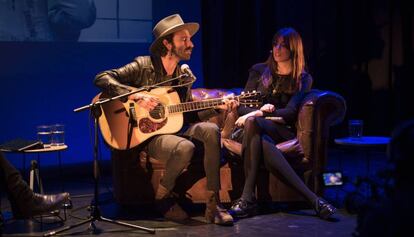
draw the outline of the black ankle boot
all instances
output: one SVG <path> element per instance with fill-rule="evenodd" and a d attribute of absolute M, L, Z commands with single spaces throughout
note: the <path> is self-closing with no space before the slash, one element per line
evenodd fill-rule
<path fill-rule="evenodd" d="M 63 203 L 69 198 L 69 193 L 61 193 L 54 195 L 45 195 L 34 193 L 32 198 L 27 203 L 21 204 L 13 210 L 13 215 L 15 219 L 27 218 L 38 215 L 47 213 L 60 208 Z"/>
<path fill-rule="evenodd" d="M 318 198 L 316 201 L 314 208 L 317 214 L 321 219 L 325 219 L 325 220 L 332 216 L 336 211 L 336 208 L 332 205 L 327 202 L 323 199 L 322 198 Z"/>
<path fill-rule="evenodd" d="M 242 218 L 250 216 L 253 216 L 257 214 L 257 210 L 258 206 L 256 200 L 250 201 L 245 200 L 241 198 L 237 200 L 236 200 L 234 204 L 231 207 L 229 211 L 231 215 L 236 216 L 234 217 Z"/>

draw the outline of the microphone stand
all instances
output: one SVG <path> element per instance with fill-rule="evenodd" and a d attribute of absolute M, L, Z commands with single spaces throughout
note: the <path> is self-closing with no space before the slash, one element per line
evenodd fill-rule
<path fill-rule="evenodd" d="M 117 99 L 123 98 L 136 93 L 144 91 L 148 91 L 163 84 L 188 76 L 187 74 L 183 74 L 179 76 L 150 86 L 145 86 L 133 91 L 123 94 L 109 98 L 103 99 L 87 105 L 74 109 L 74 112 L 79 112 L 88 109 L 91 111 L 94 118 L 94 156 L 93 165 L 94 187 L 94 200 L 91 201 L 90 210 L 90 215 L 88 219 L 82 221 L 69 226 L 63 227 L 57 230 L 46 233 L 42 236 L 52 236 L 88 223 L 90 223 L 90 227 L 95 234 L 97 230 L 95 225 L 95 221 L 101 221 L 115 224 L 136 229 L 145 231 L 152 234 L 155 234 L 155 229 L 149 228 L 144 227 L 124 222 L 114 220 L 103 217 L 100 212 L 99 205 L 99 175 L 98 152 L 98 124 L 99 118 L 102 114 L 101 105 Z"/>

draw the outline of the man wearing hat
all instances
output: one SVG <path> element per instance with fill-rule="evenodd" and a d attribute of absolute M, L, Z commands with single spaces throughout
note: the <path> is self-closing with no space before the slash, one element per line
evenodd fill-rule
<path fill-rule="evenodd" d="M 219 173 L 220 163 L 220 133 L 217 125 L 207 122 L 201 122 L 217 114 L 215 109 L 184 113 L 185 131 L 179 135 L 174 134 L 158 135 L 151 138 L 144 143 L 139 145 L 139 149 L 145 149 L 149 156 L 166 163 L 166 171 L 156 192 L 155 196 L 157 208 L 167 219 L 181 221 L 189 217 L 175 201 L 171 193 L 175 185 L 176 179 L 191 161 L 196 146 L 192 139 L 203 142 L 204 148 L 204 166 L 208 188 L 205 214 L 207 221 L 222 225 L 233 225 L 233 219 L 226 210 L 221 207 L 218 193 L 220 186 L 220 177 Z M 158 22 L 153 30 L 155 39 L 150 48 L 151 56 L 141 56 L 134 59 L 134 61 L 120 68 L 105 71 L 98 74 L 93 82 L 105 92 L 113 96 L 126 93 L 140 87 L 159 83 L 185 74 L 179 66 L 180 60 L 189 60 L 194 46 L 190 38 L 199 30 L 199 23 L 184 23 L 180 15 L 176 14 L 167 17 Z M 175 81 L 169 84 L 175 87 L 181 102 L 190 101 L 192 82 Z M 159 100 L 155 97 L 139 94 L 132 94 L 128 99 L 135 100 L 138 105 L 148 110 L 154 109 Z M 225 105 L 218 107 L 218 109 L 225 109 L 235 106 L 235 101 L 226 101 Z"/>

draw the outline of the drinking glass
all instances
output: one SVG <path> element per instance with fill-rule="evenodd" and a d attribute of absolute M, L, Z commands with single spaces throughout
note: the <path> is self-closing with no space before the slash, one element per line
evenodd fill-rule
<path fill-rule="evenodd" d="M 44 147 L 47 148 L 51 146 L 52 140 L 52 127 L 48 125 L 40 125 L 36 127 L 37 133 L 37 139 L 42 142 Z"/>
<path fill-rule="evenodd" d="M 349 120 L 348 126 L 349 132 L 349 137 L 354 138 L 361 138 L 363 135 L 363 120 L 351 119 L 353 120 Z"/>
<path fill-rule="evenodd" d="M 65 144 L 65 138 L 64 140 L 65 134 L 65 126 L 62 124 L 54 124 L 56 125 L 52 125 L 52 136 L 51 141 L 52 139 L 51 145 L 54 146 L 61 146 Z"/>

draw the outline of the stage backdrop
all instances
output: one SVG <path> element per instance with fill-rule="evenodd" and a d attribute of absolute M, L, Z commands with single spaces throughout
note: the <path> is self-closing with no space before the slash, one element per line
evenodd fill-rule
<path fill-rule="evenodd" d="M 1 89 L 0 106 L 1 110 L 0 135 L 0 143 L 17 138 L 36 139 L 36 125 L 61 123 L 65 125 L 65 142 L 70 148 L 62 154 L 63 164 L 87 162 L 91 162 L 93 157 L 93 124 L 88 111 L 77 113 L 72 112 L 76 108 L 88 104 L 99 91 L 93 84 L 93 80 L 96 74 L 103 70 L 119 67 L 129 62 L 139 55 L 147 55 L 149 46 L 152 39 L 152 28 L 157 21 L 168 15 L 179 13 L 185 21 L 201 22 L 200 5 L 199 1 L 183 1 L 149 0 L 131 1 L 107 0 L 105 1 L 84 1 L 93 2 L 96 9 L 96 16 L 91 26 L 81 30 L 79 37 L 74 40 L 66 38 L 36 38 L 36 29 L 42 32 L 39 28 L 29 28 L 26 36 L 24 30 L 19 33 L 14 32 L 15 36 L 7 38 L 5 30 L 0 33 L 0 77 Z M 196 46 L 191 61 L 187 62 L 197 76 L 196 88 L 203 86 L 203 81 L 201 67 L 201 30 L 193 39 Z M 41 159 L 41 166 L 57 165 L 56 154 L 42 154 Z M 6 7 L 13 10 L 26 7 L 14 1 L 2 1 L 2 8 L 5 12 Z M 21 155 L 7 154 L 7 156 L 17 167 L 21 167 Z M 102 159 L 109 160 L 108 148 L 101 142 Z M 5 17 L 0 17 L 0 25 L 4 26 L 8 24 Z M 36 158 L 36 156 L 28 156 L 27 160 Z M 27 27 L 27 22 L 21 24 Z"/>

